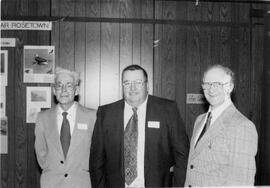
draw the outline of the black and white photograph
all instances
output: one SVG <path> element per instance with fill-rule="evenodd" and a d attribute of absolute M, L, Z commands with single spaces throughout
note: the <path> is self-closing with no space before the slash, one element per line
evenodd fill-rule
<path fill-rule="evenodd" d="M 31 91 L 31 102 L 46 102 L 47 92 L 43 90 L 35 90 Z"/>
<path fill-rule="evenodd" d="M 6 88 L 5 86 L 1 86 L 0 91 L 1 89 L 0 94 L 0 116 L 2 117 L 6 116 Z"/>
<path fill-rule="evenodd" d="M 1 155 L 0 187 L 7 188 L 172 188 L 192 187 L 221 188 L 270 187 L 270 0 L 76 0 L 0 0 L 1 6 L 1 73 L 9 72 L 6 80 L 7 86 L 1 87 L 6 95 L 1 95 L 0 108 L 2 117 L 8 117 L 8 154 Z"/>
<path fill-rule="evenodd" d="M 26 109 L 26 122 L 29 123 L 35 123 L 35 122 L 38 112 L 40 112 L 42 108 L 50 108 L 51 106 L 51 87 L 27 87 L 26 90 L 26 95 L 27 101 L 26 99 L 27 104 Z"/>
<path fill-rule="evenodd" d="M 53 80 L 53 76 L 55 64 L 54 59 L 55 61 L 55 50 L 54 46 L 26 46 L 28 45 L 24 46 L 24 82 L 29 83 L 51 83 Z"/>
<path fill-rule="evenodd" d="M 7 154 L 8 152 L 8 120 L 6 116 L 1 116 L 0 138 L 1 143 L 0 144 L 1 148 L 0 146 L 0 154 Z"/>
<path fill-rule="evenodd" d="M 0 52 L 1 56 L 0 71 L 0 77 L 1 83 L 1 87 L 4 86 L 8 85 L 7 84 L 8 70 L 8 51 L 6 50 L 1 50 Z"/>

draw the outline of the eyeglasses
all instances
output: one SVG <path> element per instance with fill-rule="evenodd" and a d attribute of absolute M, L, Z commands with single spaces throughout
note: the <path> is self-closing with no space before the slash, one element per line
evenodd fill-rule
<path fill-rule="evenodd" d="M 214 89 L 218 89 L 231 82 L 222 83 L 220 82 L 206 82 L 202 84 L 203 91 L 204 90 L 208 90 L 212 87 Z"/>
<path fill-rule="evenodd" d="M 64 87 L 67 91 L 71 91 L 74 90 L 76 85 L 72 84 L 74 83 L 61 84 L 59 83 L 54 85 L 55 90 L 59 91 L 63 89 Z"/>
<path fill-rule="evenodd" d="M 133 83 L 136 87 L 137 88 L 142 88 L 143 84 L 147 82 L 147 81 L 140 80 L 130 81 L 126 80 L 128 81 L 125 81 L 122 83 L 123 87 L 127 89 L 127 88 L 131 88 L 131 87 Z"/>

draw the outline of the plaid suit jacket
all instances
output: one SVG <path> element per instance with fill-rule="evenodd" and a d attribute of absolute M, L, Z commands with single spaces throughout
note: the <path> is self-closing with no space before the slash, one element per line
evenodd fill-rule
<path fill-rule="evenodd" d="M 210 127 L 195 147 L 195 136 L 203 125 L 206 114 L 199 115 L 195 122 L 193 133 L 191 140 L 189 157 L 186 177 L 185 186 L 223 186 L 254 185 L 254 178 L 256 170 L 255 160 L 255 156 L 257 152 L 257 146 L 258 138 L 256 129 L 254 124 L 238 111 L 232 103 Z"/>

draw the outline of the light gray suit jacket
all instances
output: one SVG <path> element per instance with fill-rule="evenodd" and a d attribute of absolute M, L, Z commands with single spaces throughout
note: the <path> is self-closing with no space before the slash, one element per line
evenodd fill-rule
<path fill-rule="evenodd" d="M 195 147 L 195 135 L 200 134 L 198 132 L 203 124 L 206 113 L 199 116 L 198 117 L 195 122 L 193 133 L 191 140 L 190 149 L 185 186 L 223 186 L 254 185 L 254 178 L 256 170 L 255 160 L 255 156 L 257 152 L 257 146 L 258 138 L 256 129 L 253 123 L 237 110 L 233 104 L 226 109 L 210 127 Z"/>
<path fill-rule="evenodd" d="M 89 160 L 91 139 L 95 121 L 96 119 L 96 111 L 87 109 L 78 104 L 74 129 L 71 138 L 71 143 L 65 161 L 60 141 L 60 137 L 57 125 L 57 110 L 54 108 L 39 113 L 37 117 L 35 131 L 35 149 L 38 162 L 42 169 L 41 179 L 40 180 L 41 188 L 87 188 L 91 187 L 91 184 L 89 170 Z"/>

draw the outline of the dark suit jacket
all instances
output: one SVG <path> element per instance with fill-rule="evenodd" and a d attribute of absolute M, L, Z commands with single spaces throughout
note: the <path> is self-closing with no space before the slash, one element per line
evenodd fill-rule
<path fill-rule="evenodd" d="M 145 162 L 144 166 L 145 180 L 145 187 L 164 187 L 170 185 L 170 167 L 174 166 L 174 186 L 183 186 L 185 181 L 189 144 L 184 125 L 183 125 L 176 103 L 167 99 L 163 99 L 149 95 L 148 98 L 146 113 L 145 132 Z M 94 130 L 92 140 L 90 162 L 90 172 L 92 184 L 92 187 L 124 187 L 125 185 L 123 145 L 124 125 L 124 100 L 121 100 L 114 103 L 99 107 L 97 114 L 97 119 Z M 149 121 L 160 121 L 160 128 L 148 128 L 147 123 Z"/>

